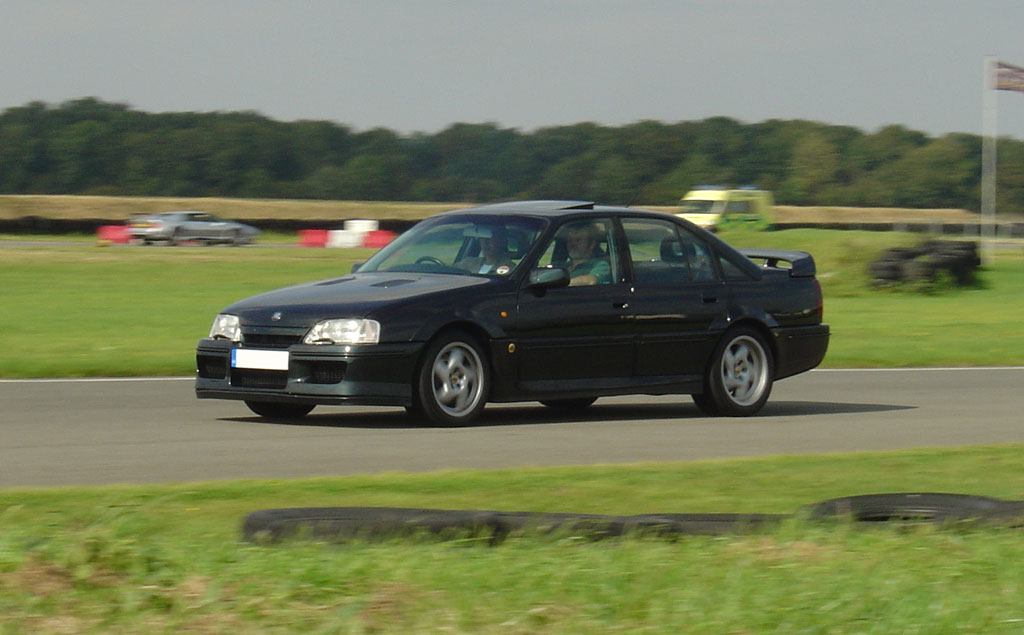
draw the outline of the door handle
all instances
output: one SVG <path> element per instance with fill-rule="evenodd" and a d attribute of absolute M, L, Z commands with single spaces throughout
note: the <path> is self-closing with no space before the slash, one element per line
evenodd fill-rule
<path fill-rule="evenodd" d="M 710 296 L 704 295 L 706 296 L 702 296 L 703 303 L 708 304 L 718 303 L 716 302 L 718 301 L 717 296 Z"/>
<path fill-rule="evenodd" d="M 619 309 L 628 309 L 629 305 L 628 301 L 613 301 L 613 307 Z"/>

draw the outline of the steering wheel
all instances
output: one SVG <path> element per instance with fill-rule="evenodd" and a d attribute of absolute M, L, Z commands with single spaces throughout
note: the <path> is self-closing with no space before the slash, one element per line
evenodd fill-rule
<path fill-rule="evenodd" d="M 444 262 L 437 258 L 432 256 L 422 256 L 415 260 L 415 264 L 422 264 L 426 263 L 435 264 L 439 266 L 446 266 Z"/>

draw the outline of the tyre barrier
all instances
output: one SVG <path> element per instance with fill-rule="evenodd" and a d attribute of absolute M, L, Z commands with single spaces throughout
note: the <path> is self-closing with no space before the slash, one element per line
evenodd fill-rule
<path fill-rule="evenodd" d="M 567 534 L 594 540 L 625 535 L 657 536 L 742 534 L 763 532 L 788 519 L 797 518 L 820 522 L 831 521 L 876 522 L 981 523 L 1024 528 L 1024 501 L 1007 501 L 979 496 L 938 493 L 895 493 L 846 497 L 827 500 L 806 507 L 794 514 L 682 513 L 663 513 L 623 516 L 592 514 L 486 511 L 379 507 L 334 507 L 270 509 L 252 512 L 243 519 L 241 534 L 244 540 L 261 544 L 273 544 L 289 538 L 308 538 L 325 541 L 367 540 L 429 535 L 443 539 L 473 537 L 497 544 L 512 533 Z"/>
<path fill-rule="evenodd" d="M 934 282 L 941 273 L 946 273 L 957 285 L 965 285 L 973 280 L 975 272 L 981 263 L 976 241 L 947 241 L 936 240 L 925 242 L 916 247 L 899 247 L 885 250 L 880 257 L 870 262 L 868 268 L 869 273 L 877 286 L 898 282 Z"/>
<path fill-rule="evenodd" d="M 849 519 L 858 522 L 874 522 L 907 521 L 944 523 L 953 522 L 992 522 L 1016 527 L 1024 526 L 1024 501 L 1007 501 L 981 496 L 940 493 L 898 493 L 855 496 L 832 499 L 815 504 L 805 510 L 805 517 L 812 520 Z"/>

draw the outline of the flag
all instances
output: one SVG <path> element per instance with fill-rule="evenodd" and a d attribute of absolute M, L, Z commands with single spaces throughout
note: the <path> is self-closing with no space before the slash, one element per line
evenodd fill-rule
<path fill-rule="evenodd" d="M 996 62 L 995 67 L 994 88 L 997 90 L 1004 90 L 1024 92 L 1024 68 L 1015 66 L 1001 62 Z"/>

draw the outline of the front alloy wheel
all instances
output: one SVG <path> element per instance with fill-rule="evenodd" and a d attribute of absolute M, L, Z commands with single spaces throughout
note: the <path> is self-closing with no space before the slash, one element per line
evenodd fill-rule
<path fill-rule="evenodd" d="M 715 350 L 706 379 L 706 393 L 694 396 L 694 400 L 701 409 L 711 413 L 730 416 L 748 416 L 758 413 L 767 401 L 771 391 L 773 379 L 773 363 L 771 352 L 758 332 L 751 328 L 741 327 L 726 333 Z"/>
<path fill-rule="evenodd" d="M 429 346 L 424 355 L 418 375 L 415 411 L 420 412 L 433 423 L 444 426 L 456 426 L 467 425 L 479 416 L 485 406 L 489 380 L 486 359 L 479 344 L 467 333 L 455 331 L 439 336 Z"/>

